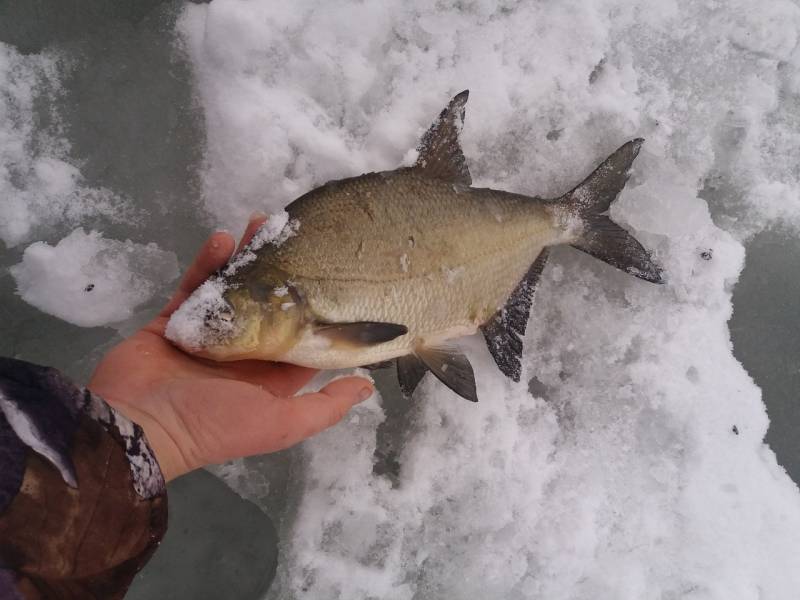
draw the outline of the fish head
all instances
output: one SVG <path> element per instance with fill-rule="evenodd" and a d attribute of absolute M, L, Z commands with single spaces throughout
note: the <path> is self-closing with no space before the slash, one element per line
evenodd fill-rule
<path fill-rule="evenodd" d="M 259 280 L 232 283 L 221 278 L 208 280 L 176 312 L 177 318 L 171 319 L 167 329 L 167 337 L 185 350 L 195 355 L 219 361 L 241 360 L 250 358 L 277 359 L 297 342 L 299 335 L 303 313 L 301 300 L 284 283 Z"/>

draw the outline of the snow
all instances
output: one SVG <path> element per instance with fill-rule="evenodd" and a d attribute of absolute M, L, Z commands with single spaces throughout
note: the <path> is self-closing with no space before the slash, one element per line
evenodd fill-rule
<path fill-rule="evenodd" d="M 223 273 L 226 277 L 235 274 L 239 269 L 255 260 L 257 251 L 267 243 L 271 243 L 278 246 L 294 235 L 299 227 L 297 220 L 290 221 L 287 211 L 282 210 L 268 216 L 267 220 L 261 225 L 245 248 L 235 256 L 225 267 Z"/>
<path fill-rule="evenodd" d="M 0 42 L 0 206 L 0 240 L 15 258 L 25 242 L 40 239 L 25 248 L 20 263 L 10 268 L 20 296 L 27 302 L 45 312 L 79 326 L 118 325 L 132 317 L 136 308 L 152 299 L 158 290 L 178 276 L 176 254 L 161 250 L 154 242 L 145 244 L 111 239 L 96 231 L 86 232 L 77 225 L 134 226 L 145 215 L 139 206 L 109 189 L 87 185 L 76 161 L 70 159 L 70 146 L 57 106 L 62 93 L 61 81 L 76 65 L 65 55 L 50 53 L 24 55 Z M 52 246 L 44 240 L 56 240 L 63 238 Z"/>
<path fill-rule="evenodd" d="M 171 316 L 165 332 L 165 336 L 185 348 L 199 350 L 212 343 L 223 340 L 237 331 L 235 319 L 215 318 L 213 328 L 206 326 L 208 315 L 218 315 L 229 310 L 229 306 L 223 296 L 228 287 L 222 278 L 215 276 L 205 281 Z"/>
<path fill-rule="evenodd" d="M 53 246 L 45 242 L 36 242 L 25 248 L 21 262 L 9 269 L 22 298 L 39 309 L 74 324 L 85 327 L 108 325 L 123 321 L 132 316 L 136 307 L 150 300 L 157 289 L 154 283 L 174 280 L 178 274 L 178 264 L 174 253 L 162 250 L 154 243 L 143 245 L 127 240 L 123 242 L 106 238 L 99 232 L 78 228 Z"/>
<path fill-rule="evenodd" d="M 9 248 L 29 240 L 36 234 L 64 224 L 76 225 L 88 218 L 101 216 L 112 222 L 132 221 L 135 211 L 127 200 L 119 197 L 110 190 L 85 185 L 78 167 L 66 161 L 70 144 L 61 134 L 58 115 L 52 107 L 60 92 L 60 81 L 64 71 L 71 68 L 67 62 L 54 55 L 22 55 L 9 46 L 0 43 L 0 121 L 0 240 Z M 46 102 L 51 108 L 48 117 L 56 124 L 49 128 L 41 127 L 33 106 L 38 102 Z"/>
<path fill-rule="evenodd" d="M 304 444 L 293 456 L 293 479 L 280 519 L 283 555 L 270 597 L 359 598 L 792 598 L 800 585 L 800 494 L 763 441 L 768 422 L 758 389 L 733 356 L 727 323 L 748 237 L 769 227 L 800 233 L 800 45 L 800 7 L 787 0 L 756 9 L 752 2 L 562 2 L 556 3 L 395 1 L 377 4 L 307 0 L 290 4 L 217 0 L 209 5 L 186 7 L 179 27 L 194 67 L 198 97 L 205 109 L 207 143 L 204 185 L 207 208 L 222 226 L 239 229 L 252 209 L 275 210 L 325 180 L 396 167 L 412 160 L 418 139 L 454 92 L 471 89 L 462 142 L 475 184 L 555 198 L 570 189 L 621 143 L 639 136 L 646 139 L 627 189 L 611 211 L 666 266 L 667 286 L 648 285 L 569 249 L 553 253 L 537 293 L 526 343 L 524 384 L 514 385 L 500 375 L 478 338 L 467 342 L 478 380 L 479 405 L 468 406 L 428 375 L 404 418 L 374 402 L 359 406 L 343 424 Z M 271 475 L 235 462 L 219 471 L 230 484 L 263 504 Z M 393 436 L 403 440 L 396 482 L 372 470 L 383 443 Z M 398 393 L 384 384 L 385 404 Z"/>

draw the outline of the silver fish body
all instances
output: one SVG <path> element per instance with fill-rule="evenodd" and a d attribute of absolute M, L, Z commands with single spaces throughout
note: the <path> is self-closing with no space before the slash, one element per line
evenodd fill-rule
<path fill-rule="evenodd" d="M 333 323 L 379 322 L 404 324 L 409 332 L 389 341 L 372 345 L 356 346 L 319 343 L 311 326 L 305 329 L 295 345 L 274 359 L 318 368 L 342 368 L 381 362 L 411 353 L 414 348 L 473 333 L 504 305 L 510 294 L 545 246 L 573 241 L 579 237 L 559 206 L 508 192 L 472 188 L 425 177 L 409 168 L 391 172 L 370 174 L 325 185 L 300 198 L 287 208 L 290 218 L 298 222 L 298 232 L 279 246 L 268 246 L 243 278 L 254 277 L 265 267 L 286 273 L 284 284 L 294 289 L 303 300 L 309 322 Z"/>
<path fill-rule="evenodd" d="M 186 349 L 217 360 L 258 359 L 281 361 L 318 368 L 347 368 L 398 359 L 398 371 L 404 391 L 410 394 L 427 369 L 462 396 L 476 401 L 474 375 L 467 359 L 448 341 L 482 330 L 499 368 L 512 379 L 520 380 L 522 342 L 533 292 L 551 246 L 567 243 L 648 281 L 661 282 L 661 270 L 642 246 L 605 213 L 624 185 L 642 140 L 627 142 L 579 186 L 558 199 L 548 200 L 495 190 L 474 188 L 458 141 L 467 95 L 464 91 L 453 99 L 422 140 L 416 166 L 333 181 L 309 192 L 286 207 L 291 231 L 278 239 L 250 247 L 251 259 L 222 271 L 216 280 L 223 296 L 205 312 L 202 326 L 211 332 L 200 347 L 186 343 L 177 327 L 167 334 Z"/>

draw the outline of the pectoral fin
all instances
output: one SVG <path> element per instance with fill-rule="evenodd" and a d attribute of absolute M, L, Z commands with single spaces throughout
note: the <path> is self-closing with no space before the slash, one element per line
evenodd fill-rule
<path fill-rule="evenodd" d="M 330 339 L 332 343 L 360 347 L 374 345 L 390 341 L 408 332 L 407 326 L 399 324 L 376 322 L 353 322 L 347 323 L 317 324 L 314 328 L 314 334 Z"/>
<path fill-rule="evenodd" d="M 452 345 L 434 347 L 422 347 L 416 350 L 416 355 L 423 364 L 443 383 L 457 394 L 470 401 L 478 402 L 474 373 L 467 357 Z"/>
<path fill-rule="evenodd" d="M 428 370 L 424 363 L 414 355 L 410 354 L 397 359 L 397 371 L 399 384 L 402 392 L 406 397 L 410 398 L 427 371 Z"/>

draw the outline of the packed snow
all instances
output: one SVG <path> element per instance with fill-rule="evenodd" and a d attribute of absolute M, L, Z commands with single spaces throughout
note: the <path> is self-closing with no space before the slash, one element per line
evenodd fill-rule
<path fill-rule="evenodd" d="M 648 285 L 569 249 L 554 253 L 537 293 L 526 343 L 526 384 L 513 385 L 500 375 L 479 339 L 467 340 L 482 402 L 469 406 L 428 375 L 403 418 L 375 402 L 358 407 L 346 422 L 305 444 L 292 455 L 293 480 L 281 514 L 282 557 L 270 597 L 429 599 L 438 598 L 788 598 L 800 588 L 800 494 L 763 441 L 768 422 L 758 389 L 733 356 L 727 324 L 747 237 L 770 226 L 800 232 L 800 86 L 800 7 L 783 0 L 756 7 L 752 2 L 405 2 L 305 1 L 289 4 L 216 0 L 208 5 L 186 7 L 180 27 L 206 115 L 207 165 L 204 180 L 207 208 L 223 226 L 239 229 L 250 210 L 274 210 L 323 181 L 409 163 L 419 138 L 453 93 L 471 89 L 462 143 L 476 184 L 554 198 L 569 189 L 624 140 L 646 138 L 628 187 L 611 211 L 665 264 L 668 285 Z M 266 506 L 279 506 L 269 476 L 240 461 L 217 471 L 236 489 Z M 392 437 L 401 440 L 396 476 L 380 475 L 381 447 Z M 384 385 L 386 406 L 398 392 Z"/>
<path fill-rule="evenodd" d="M 78 228 L 53 246 L 45 242 L 35 242 L 25 249 L 21 262 L 10 269 L 22 298 L 39 309 L 74 324 L 85 327 L 108 325 L 121 322 L 131 317 L 135 308 L 151 299 L 157 288 L 155 282 L 173 281 L 179 275 L 177 259 L 174 253 L 162 250 L 155 244 L 146 245 L 104 238 L 100 232 Z"/>
<path fill-rule="evenodd" d="M 165 333 L 166 337 L 186 349 L 199 350 L 212 343 L 218 343 L 227 337 L 236 333 L 236 323 L 233 319 L 225 320 L 217 318 L 213 328 L 207 326 L 207 319 L 209 315 L 216 315 L 231 310 L 223 295 L 227 288 L 223 279 L 217 276 L 213 276 L 200 285 L 192 294 L 173 314 L 168 322 Z"/>

